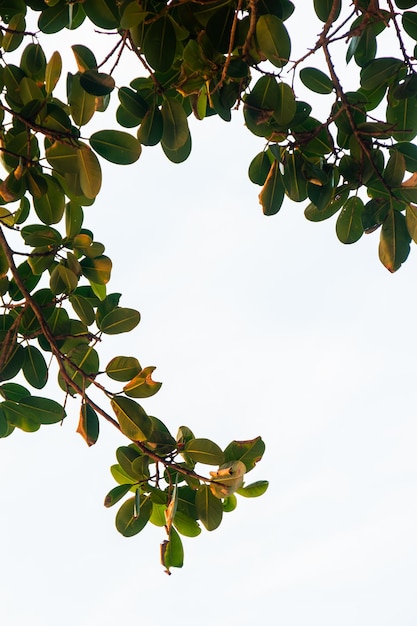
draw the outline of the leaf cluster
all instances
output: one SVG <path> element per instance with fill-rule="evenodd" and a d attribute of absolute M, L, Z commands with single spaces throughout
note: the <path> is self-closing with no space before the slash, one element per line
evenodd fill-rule
<path fill-rule="evenodd" d="M 189 157 L 192 146 L 189 119 L 217 116 L 228 123 L 234 109 L 241 108 L 247 129 L 266 144 L 249 165 L 249 179 L 263 188 L 258 196 L 265 216 L 278 213 L 286 196 L 296 202 L 308 202 L 304 215 L 314 223 L 336 216 L 336 235 L 346 245 L 380 228 L 379 257 L 392 273 L 408 258 L 411 241 L 417 241 L 417 101 L 417 22 L 416 1 L 389 0 L 383 9 L 377 0 L 356 0 L 349 9 L 338 0 L 314 0 L 312 4 L 322 30 L 315 44 L 298 60 L 291 58 L 295 4 L 289 0 L 86 0 L 77 3 L 64 0 L 9 0 L 0 3 L 0 157 L 4 172 L 0 185 L 0 293 L 3 309 L 0 319 L 0 437 L 9 436 L 16 427 L 29 432 L 66 419 L 65 401 L 68 394 L 79 398 L 80 414 L 77 429 L 89 446 L 98 440 L 100 418 L 109 421 L 131 442 L 119 448 L 113 474 L 119 484 L 106 497 L 108 507 L 132 492 L 116 516 L 116 526 L 126 537 L 137 533 L 150 521 L 167 528 L 168 539 L 162 544 L 161 557 L 166 570 L 183 563 L 180 534 L 199 534 L 200 522 L 210 531 L 219 525 L 223 512 L 235 509 L 235 492 L 250 496 L 262 494 L 267 484 L 263 481 L 243 487 L 244 475 L 264 453 L 261 439 L 232 443 L 224 450 L 208 439 L 196 438 L 186 426 L 174 438 L 161 420 L 148 415 L 137 400 L 152 397 L 162 386 L 152 378 L 154 366 L 142 367 L 136 356 L 114 356 L 106 366 L 100 366 L 100 344 L 107 336 L 134 331 L 140 320 L 140 312 L 120 304 L 121 294 L 107 291 L 113 262 L 84 220 L 84 208 L 93 205 L 102 185 L 101 158 L 118 165 L 134 165 L 145 148 L 160 145 L 168 160 L 179 164 Z M 72 45 L 76 71 L 65 76 L 59 50 L 47 58 L 41 40 L 67 29 L 75 32 L 83 23 L 112 35 L 113 46 L 102 60 L 85 44 Z M 345 91 L 332 51 L 347 43 L 346 63 L 357 67 L 358 89 Z M 47 388 L 52 360 L 56 362 L 63 403 L 30 392 Z M 115 124 L 88 134 L 88 123 L 105 110 L 116 99 Z M 394 39 L 391 56 L 379 56 L 377 42 L 389 31 Z M 127 61 L 131 73 L 128 85 L 117 83 L 117 67 Z M 312 93 L 324 101 L 317 118 L 309 101 Z M 203 477 L 196 470 L 196 463 L 218 467 Z M 311 65 L 314 55 L 323 55 L 326 70 Z M 101 394 L 104 403 L 94 400 L 90 390 Z"/>

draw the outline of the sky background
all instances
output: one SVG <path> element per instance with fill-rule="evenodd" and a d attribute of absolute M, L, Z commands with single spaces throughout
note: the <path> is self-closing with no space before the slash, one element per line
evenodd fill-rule
<path fill-rule="evenodd" d="M 115 509 L 103 508 L 104 495 L 115 485 L 108 468 L 115 462 L 115 449 L 125 441 L 111 426 L 103 423 L 99 443 L 89 450 L 77 433 L 78 405 L 70 405 L 64 425 L 48 426 L 33 434 L 16 431 L 0 443 L 1 516 L 0 623 L 9 626 L 108 626 L 118 623 L 166 622 L 246 626 L 271 622 L 286 626 L 393 625 L 414 626 L 417 618 L 417 499 L 415 323 L 417 250 L 395 276 L 389 274 L 377 260 L 378 232 L 364 237 L 354 246 L 343 246 L 336 238 L 333 219 L 317 225 L 305 221 L 302 205 L 286 200 L 278 216 L 264 218 L 257 197 L 260 190 L 247 179 L 247 165 L 264 144 L 244 129 L 241 111 L 230 125 L 212 119 L 192 123 L 193 150 L 188 162 L 176 166 L 167 161 L 159 147 L 146 149 L 137 164 L 124 168 L 103 163 L 103 189 L 94 206 L 85 209 L 85 226 L 91 229 L 115 264 L 109 290 L 123 293 L 121 304 L 141 310 L 142 322 L 133 334 L 110 338 L 103 350 L 102 365 L 119 353 L 138 356 L 142 365 L 157 365 L 154 379 L 164 382 L 159 394 L 143 403 L 146 410 L 162 419 L 174 433 L 181 424 L 225 447 L 233 439 L 249 439 L 261 434 L 268 447 L 263 462 L 247 476 L 247 482 L 267 478 L 271 486 L 263 497 L 251 500 L 240 498 L 237 510 L 226 516 L 219 529 L 185 541 L 185 566 L 168 577 L 159 563 L 159 546 L 165 530 L 148 525 L 140 535 L 126 540 L 114 528 Z"/>

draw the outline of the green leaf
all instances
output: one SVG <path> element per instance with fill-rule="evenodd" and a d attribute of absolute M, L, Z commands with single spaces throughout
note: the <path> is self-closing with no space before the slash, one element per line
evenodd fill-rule
<path fill-rule="evenodd" d="M 270 216 L 276 214 L 280 209 L 284 200 L 285 190 L 280 170 L 278 161 L 274 160 L 270 167 L 269 172 L 262 190 L 259 195 L 259 199 L 264 215 Z"/>
<path fill-rule="evenodd" d="M 275 66 L 280 68 L 287 64 L 291 53 L 291 41 L 286 28 L 280 18 L 270 14 L 259 16 L 256 25 L 256 37 L 259 51 Z"/>
<path fill-rule="evenodd" d="M 43 82 L 45 77 L 46 63 L 46 58 L 42 48 L 38 43 L 29 43 L 23 51 L 21 58 L 20 66 L 28 76 L 36 81 Z"/>
<path fill-rule="evenodd" d="M 133 484 L 123 484 L 117 486 L 110 490 L 110 491 L 106 496 L 104 502 L 104 506 L 108 508 L 112 506 L 121 500 L 130 490 Z"/>
<path fill-rule="evenodd" d="M 111 335 L 129 332 L 139 324 L 140 320 L 140 313 L 134 309 L 117 307 L 102 318 L 98 325 L 101 331 Z"/>
<path fill-rule="evenodd" d="M 318 18 L 323 22 L 327 22 L 331 13 L 332 7 L 333 9 L 334 0 L 314 0 L 314 9 Z M 341 9 L 341 0 L 337 0 L 337 4 L 335 10 L 333 21 L 335 21 L 338 19 Z"/>
<path fill-rule="evenodd" d="M 142 495 L 140 503 L 140 516 L 135 516 L 135 497 L 130 498 L 122 504 L 116 516 L 115 524 L 117 529 L 123 536 L 128 537 L 136 535 L 145 527 L 149 520 L 152 510 L 152 503 L 149 496 L 143 497 Z"/>
<path fill-rule="evenodd" d="M 106 0 L 89 0 L 85 4 L 84 9 L 86 14 L 93 23 L 100 28 L 111 30 L 117 28 L 119 24 L 118 8 L 114 1 Z"/>
<path fill-rule="evenodd" d="M 417 100 L 416 96 L 411 98 L 403 99 L 398 101 L 393 105 L 388 105 L 387 110 L 387 121 L 394 126 L 394 131 L 391 133 L 393 138 L 398 141 L 409 141 L 417 135 Z"/>
<path fill-rule="evenodd" d="M 71 46 L 77 65 L 79 72 L 84 72 L 88 70 L 97 68 L 97 62 L 94 53 L 87 47 L 81 44 L 77 44 Z"/>
<path fill-rule="evenodd" d="M 32 387 L 39 389 L 43 388 L 46 384 L 48 379 L 48 369 L 44 358 L 41 352 L 34 346 L 29 345 L 24 348 L 24 354 L 23 373 L 26 379 Z"/>
<path fill-rule="evenodd" d="M 223 499 L 223 508 L 224 512 L 231 512 L 236 509 L 237 505 L 237 499 L 235 495 L 236 494 L 231 494 Z"/>
<path fill-rule="evenodd" d="M 241 488 L 237 492 L 238 494 L 248 498 L 258 497 L 264 494 L 268 488 L 270 482 L 263 480 L 257 481 Z"/>
<path fill-rule="evenodd" d="M 303 68 L 300 72 L 300 78 L 303 83 L 307 88 L 316 93 L 323 94 L 330 94 L 334 89 L 332 81 L 325 73 L 318 69 L 311 67 Z"/>
<path fill-rule="evenodd" d="M 255 156 L 252 160 L 249 167 L 248 174 L 250 181 L 261 186 L 265 184 L 266 180 L 271 168 L 271 162 L 266 152 L 262 151 Z"/>
<path fill-rule="evenodd" d="M 33 412 L 26 409 L 16 402 L 10 401 L 5 401 L 0 404 L 0 409 L 5 416 L 7 421 L 11 426 L 16 427 L 26 432 L 35 432 L 40 429 L 40 424 Z"/>
<path fill-rule="evenodd" d="M 2 46 L 5 52 L 11 52 L 17 49 L 20 45 L 23 39 L 26 28 L 26 22 L 24 14 L 15 14 L 10 20 L 8 24 L 8 30 L 4 34 L 2 41 Z"/>
<path fill-rule="evenodd" d="M 35 224 L 26 226 L 21 229 L 21 233 L 26 245 L 35 246 L 58 246 L 62 240 L 60 233 L 52 227 L 41 224 Z"/>
<path fill-rule="evenodd" d="M 73 293 L 69 298 L 69 302 L 70 302 L 75 312 L 78 316 L 81 321 L 88 326 L 92 324 L 95 320 L 95 315 L 94 310 L 90 303 L 88 299 L 80 295 Z"/>
<path fill-rule="evenodd" d="M 184 552 L 181 540 L 178 534 L 175 529 L 171 528 L 170 535 L 170 539 L 162 544 L 163 550 L 160 551 L 163 556 L 162 563 L 166 568 L 168 575 L 171 567 L 181 568 L 183 565 L 184 556 Z"/>
<path fill-rule="evenodd" d="M 80 85 L 86 92 L 95 96 L 103 96 L 112 92 L 115 87 L 115 82 L 112 76 L 98 71 L 94 69 L 89 69 L 80 74 Z"/>
<path fill-rule="evenodd" d="M 404 157 L 406 170 L 410 172 L 417 172 L 417 146 L 414 144 L 406 142 L 395 143 L 391 148 L 391 150 L 395 150 L 400 152 Z"/>
<path fill-rule="evenodd" d="M 336 233 L 339 240 L 345 244 L 350 244 L 359 240 L 364 231 L 362 223 L 362 213 L 364 205 L 363 201 L 359 197 L 355 196 L 348 199 L 342 209 L 336 223 Z"/>
<path fill-rule="evenodd" d="M 183 450 L 193 461 L 211 465 L 221 465 L 224 460 L 224 456 L 223 452 L 217 444 L 208 439 L 202 438 L 195 438 L 186 443 Z"/>
<path fill-rule="evenodd" d="M 102 179 L 101 168 L 98 159 L 90 148 L 86 144 L 81 144 L 78 152 L 81 192 L 88 198 L 94 199 L 100 191 Z"/>
<path fill-rule="evenodd" d="M 90 378 L 95 376 L 99 369 L 99 359 L 98 354 L 94 348 L 85 343 L 78 341 L 75 346 L 68 351 L 68 361 L 64 361 L 64 366 L 70 379 L 79 387 L 83 389 L 89 387 L 92 382 Z M 69 390 L 72 394 L 73 391 L 64 380 L 60 374 L 58 378 L 61 388 L 65 391 Z"/>
<path fill-rule="evenodd" d="M 402 16 L 402 25 L 407 34 L 415 40 L 417 40 L 417 13 L 413 11 L 405 11 Z"/>
<path fill-rule="evenodd" d="M 172 98 L 166 98 L 163 103 L 161 111 L 163 122 L 163 131 L 161 140 L 168 150 L 178 150 L 184 145 L 189 137 L 189 131 L 187 117 L 183 107 L 178 101 Z"/>
<path fill-rule="evenodd" d="M 83 402 L 80 412 L 80 416 L 78 426 L 76 431 L 81 435 L 89 447 L 96 443 L 99 435 L 99 420 L 96 412 L 88 403 Z"/>
<path fill-rule="evenodd" d="M 384 171 L 383 173 L 383 177 L 388 186 L 393 188 L 400 186 L 403 180 L 406 168 L 405 165 L 405 159 L 403 155 L 398 150 L 392 150 L 390 156 Z"/>
<path fill-rule="evenodd" d="M 48 398 L 33 396 L 29 396 L 19 400 L 19 406 L 33 415 L 38 423 L 43 424 L 54 424 L 62 421 L 65 417 L 66 413 L 62 406 L 57 402 Z"/>
<path fill-rule="evenodd" d="M 367 64 L 361 71 L 361 86 L 366 90 L 372 90 L 382 85 L 392 83 L 398 77 L 400 70 L 406 71 L 406 67 L 403 61 L 390 57 L 386 57 L 376 59 Z"/>
<path fill-rule="evenodd" d="M 333 216 L 342 206 L 346 201 L 349 195 L 349 189 L 335 188 L 328 199 L 321 208 L 317 207 L 314 203 L 310 203 L 306 208 L 304 212 L 306 219 L 313 222 L 319 222 L 327 219 Z"/>
<path fill-rule="evenodd" d="M 49 175 L 41 175 L 47 184 L 47 192 L 40 197 L 34 197 L 33 202 L 36 213 L 38 217 L 43 223 L 48 225 L 60 222 L 63 216 L 65 208 L 65 199 L 63 190 L 57 181 Z"/>
<path fill-rule="evenodd" d="M 181 511 L 177 510 L 174 519 L 174 525 L 177 530 L 181 534 L 188 537 L 195 537 L 201 534 L 201 527 L 195 519 L 190 517 Z"/>
<path fill-rule="evenodd" d="M 5 400 L 11 400 L 18 403 L 21 398 L 31 395 L 28 389 L 19 384 L 15 383 L 6 383 L 0 386 L 0 393 Z"/>
<path fill-rule="evenodd" d="M 119 483 L 121 485 L 128 483 L 132 480 L 132 477 L 127 474 L 121 467 L 119 464 L 116 464 L 111 466 L 110 470 L 113 477 L 115 481 Z"/>
<path fill-rule="evenodd" d="M 207 530 L 211 531 L 217 528 L 221 524 L 223 513 L 223 508 L 221 500 L 215 497 L 212 493 L 208 485 L 201 485 L 196 492 L 195 504 L 198 517 L 204 525 Z"/>
<path fill-rule="evenodd" d="M 379 247 L 379 257 L 384 266 L 392 273 L 396 271 L 407 258 L 410 250 L 410 244 L 411 238 L 406 226 L 404 215 L 398 211 L 391 209 L 388 214 L 382 226 Z"/>
<path fill-rule="evenodd" d="M 110 402 L 119 422 L 121 430 L 127 437 L 134 441 L 146 441 L 150 436 L 152 429 L 152 421 L 141 406 L 132 399 L 121 396 L 115 396 Z"/>
<path fill-rule="evenodd" d="M 4 438 L 10 435 L 13 431 L 14 430 L 14 426 L 10 424 L 7 420 L 6 416 L 0 405 L 0 438 Z"/>
<path fill-rule="evenodd" d="M 60 294 L 69 294 L 73 292 L 76 288 L 78 284 L 78 276 L 74 272 L 61 263 L 54 267 L 51 273 L 50 280 L 50 288 L 53 294 L 57 295 Z"/>
<path fill-rule="evenodd" d="M 134 357 L 118 356 L 111 359 L 111 360 L 106 367 L 106 373 L 111 379 L 122 382 L 128 381 L 135 377 L 141 370 L 140 362 Z"/>
<path fill-rule="evenodd" d="M 140 143 L 147 146 L 152 146 L 158 144 L 161 140 L 163 132 L 163 120 L 161 112 L 157 106 L 154 106 L 148 110 L 143 118 L 137 133 L 137 138 Z"/>
<path fill-rule="evenodd" d="M 262 439 L 259 436 L 252 440 L 240 441 L 233 441 L 228 445 L 224 451 L 224 462 L 240 460 L 245 464 L 247 473 L 255 467 L 256 463 L 260 461 L 265 451 L 265 445 Z"/>
<path fill-rule="evenodd" d="M 161 146 L 165 154 L 170 161 L 174 163 L 182 163 L 187 159 L 191 152 L 191 145 L 192 147 L 191 136 L 188 132 L 188 137 L 184 145 L 177 149 L 169 149 L 161 140 Z"/>
<path fill-rule="evenodd" d="M 72 118 L 77 126 L 82 126 L 88 123 L 91 119 L 96 109 L 96 97 L 93 95 L 86 92 L 82 87 L 80 81 L 80 75 L 69 75 L 69 79 L 67 80 L 68 92 L 68 101 Z"/>
<path fill-rule="evenodd" d="M 282 178 L 286 193 L 294 202 L 299 202 L 307 198 L 307 181 L 303 172 L 304 160 L 298 151 L 286 152 L 284 160 L 284 173 Z"/>
<path fill-rule="evenodd" d="M 406 223 L 407 229 L 413 241 L 417 244 L 417 206 L 408 203 L 406 210 Z"/>
<path fill-rule="evenodd" d="M 163 16 L 147 26 L 145 37 L 143 43 L 143 50 L 147 61 L 152 68 L 159 72 L 163 72 L 167 71 L 172 67 L 176 51 L 176 34 L 171 19 L 167 16 Z"/>
<path fill-rule="evenodd" d="M 176 447 L 176 442 L 170 433 L 166 425 L 160 420 L 154 416 L 150 416 L 152 423 L 152 430 L 148 440 L 148 447 L 157 451 L 158 454 L 166 454 L 173 451 Z"/>
<path fill-rule="evenodd" d="M 224 6 L 213 12 L 206 25 L 206 33 L 212 44 L 217 51 L 221 53 L 227 53 L 229 48 L 230 42 L 231 30 L 235 13 L 232 7 L 228 6 Z"/>
<path fill-rule="evenodd" d="M 94 258 L 85 257 L 87 258 L 82 259 L 80 263 L 83 275 L 90 281 L 99 285 L 106 285 L 110 279 L 112 264 L 111 260 L 106 255 L 102 255 Z"/>
<path fill-rule="evenodd" d="M 118 94 L 122 109 L 132 118 L 131 126 L 138 126 L 144 118 L 149 108 L 147 103 L 141 95 L 135 91 L 127 87 L 123 87 L 119 89 Z"/>
<path fill-rule="evenodd" d="M 151 366 L 143 369 L 131 380 L 124 386 L 123 391 L 127 396 L 137 398 L 145 398 L 153 396 L 158 392 L 162 385 L 163 384 L 152 380 L 152 374 L 155 369 L 156 368 Z"/>
<path fill-rule="evenodd" d="M 133 163 L 138 160 L 141 153 L 141 146 L 137 139 L 131 135 L 125 132 L 113 130 L 102 130 L 93 134 L 90 138 L 90 143 L 93 149 L 106 159 L 111 162 L 124 165 Z"/>

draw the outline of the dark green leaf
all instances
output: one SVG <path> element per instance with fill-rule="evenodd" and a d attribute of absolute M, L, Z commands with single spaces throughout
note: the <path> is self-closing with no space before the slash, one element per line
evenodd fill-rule
<path fill-rule="evenodd" d="M 33 396 L 29 396 L 19 400 L 19 406 L 32 414 L 38 423 L 43 424 L 52 424 L 60 422 L 65 418 L 66 413 L 62 406 L 57 402 L 48 398 Z"/>
<path fill-rule="evenodd" d="M 104 502 L 104 506 L 108 508 L 112 506 L 121 500 L 130 490 L 133 484 L 123 484 L 115 487 L 106 495 Z"/>
<path fill-rule="evenodd" d="M 88 446 L 91 446 L 95 444 L 99 435 L 99 420 L 96 412 L 88 403 L 83 402 L 80 412 L 80 416 L 77 431 L 84 439 Z"/>
<path fill-rule="evenodd" d="M 26 379 L 32 387 L 39 389 L 43 388 L 46 384 L 48 379 L 48 369 L 44 358 L 41 352 L 36 347 L 29 345 L 24 348 L 24 354 L 23 373 Z"/>
<path fill-rule="evenodd" d="M 338 239 L 345 244 L 350 244 L 359 240 L 364 231 L 362 223 L 362 213 L 364 205 L 363 201 L 359 197 L 355 196 L 348 199 L 344 205 L 336 223 L 336 231 Z"/>
<path fill-rule="evenodd" d="M 316 93 L 323 94 L 328 94 L 332 92 L 334 88 L 333 84 L 331 80 L 325 73 L 318 69 L 311 67 L 301 69 L 300 74 L 300 78 L 304 85 L 312 91 Z"/>
<path fill-rule="evenodd" d="M 415 40 L 417 40 L 417 13 L 413 11 L 405 11 L 402 16 L 402 25 L 407 34 Z"/>
<path fill-rule="evenodd" d="M 109 94 L 115 87 L 115 82 L 112 76 L 98 71 L 94 69 L 89 69 L 80 74 L 80 85 L 86 92 L 95 96 L 103 96 Z"/>
<path fill-rule="evenodd" d="M 125 132 L 114 130 L 102 130 L 93 134 L 90 138 L 90 144 L 95 151 L 107 160 L 117 164 L 131 164 L 138 160 L 141 153 L 141 146 L 137 139 L 131 135 Z"/>
<path fill-rule="evenodd" d="M 140 505 L 140 515 L 136 517 L 135 504 L 135 497 L 130 498 L 122 504 L 116 516 L 116 520 L 115 521 L 117 530 L 125 537 L 130 537 L 136 535 L 145 527 L 149 520 L 152 510 L 152 503 L 149 496 L 143 497 L 142 495 Z"/>
<path fill-rule="evenodd" d="M 153 69 L 160 72 L 164 72 L 170 69 L 174 61 L 176 50 L 176 34 L 171 19 L 167 16 L 163 16 L 152 23 L 146 28 L 146 32 L 143 44 L 143 49 L 148 63 Z"/>

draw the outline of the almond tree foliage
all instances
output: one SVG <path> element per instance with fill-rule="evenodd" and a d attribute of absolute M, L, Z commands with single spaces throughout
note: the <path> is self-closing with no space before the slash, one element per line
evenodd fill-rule
<path fill-rule="evenodd" d="M 242 109 L 247 130 L 266 141 L 264 148 L 249 164 L 249 179 L 262 187 L 259 198 L 265 216 L 278 213 L 286 195 L 295 202 L 309 201 L 304 215 L 316 223 L 336 215 L 336 235 L 344 243 L 351 243 L 380 227 L 379 257 L 392 273 L 406 260 L 412 239 L 417 242 L 417 147 L 411 142 L 417 134 L 417 75 L 414 69 L 417 46 L 417 1 L 353 0 L 313 0 L 316 21 L 303 58 L 292 58 L 291 41 L 297 34 L 297 12 L 291 0 L 30 0 L 0 0 L 0 155 L 5 172 L 0 184 L 0 292 L 2 300 L 0 366 L 0 436 L 7 437 L 16 427 L 28 432 L 64 420 L 67 395 L 79 398 L 80 412 L 78 430 L 89 446 L 97 443 L 100 417 L 126 435 L 126 445 L 119 447 L 111 470 L 117 485 L 105 496 L 105 507 L 123 501 L 116 515 L 116 527 L 125 537 L 139 533 L 149 522 L 165 528 L 166 537 L 161 546 L 161 560 L 167 572 L 183 563 L 181 535 L 198 536 L 202 525 L 210 531 L 218 527 L 224 513 L 236 508 L 237 496 L 259 496 L 267 489 L 267 481 L 244 484 L 245 476 L 264 455 L 262 438 L 231 442 L 224 450 L 212 440 L 195 436 L 188 426 L 181 426 L 175 438 L 161 420 L 147 414 L 138 401 L 153 396 L 162 385 L 151 378 L 155 367 L 142 367 L 136 356 L 117 355 L 100 368 L 99 347 L 106 336 L 132 331 L 140 321 L 140 312 L 120 305 L 120 294 L 107 292 L 112 262 L 85 223 L 83 207 L 93 205 L 102 182 L 99 156 L 120 166 L 137 162 L 143 147 L 160 145 L 168 160 L 181 164 L 191 153 L 190 114 L 200 120 L 213 115 L 230 122 L 233 109 Z M 73 52 L 77 71 L 62 78 L 62 59 L 58 50 L 47 59 L 42 47 L 43 37 L 58 34 L 64 29 L 74 30 Z M 76 40 L 76 29 L 84 22 L 96 30 L 114 35 L 103 59 Z M 105 111 L 112 97 L 118 100 L 115 124 L 89 135 L 85 128 L 93 116 Z M 344 67 L 335 67 L 334 51 L 342 46 L 351 76 L 357 75 L 357 90 L 345 91 L 341 77 Z M 36 394 L 47 384 L 52 362 L 56 362 L 62 403 Z M 132 73 L 129 85 L 116 84 L 117 66 L 127 59 Z M 323 97 L 320 120 L 312 115 L 312 105 L 302 98 L 311 91 Z M 391 56 L 378 56 L 377 40 L 389 31 Z M 66 79 L 66 102 L 54 95 Z M 201 476 L 198 463 L 216 468 Z M 325 72 L 316 65 L 324 59 Z"/>

